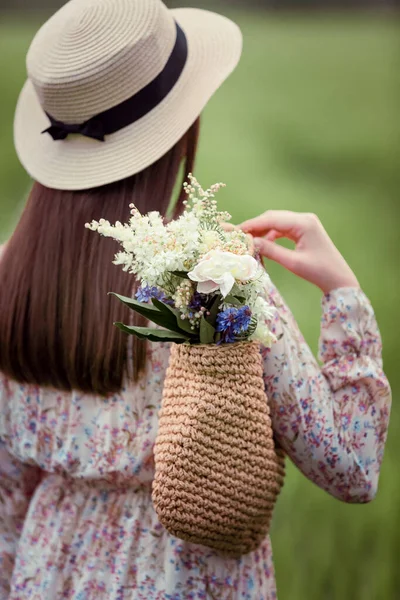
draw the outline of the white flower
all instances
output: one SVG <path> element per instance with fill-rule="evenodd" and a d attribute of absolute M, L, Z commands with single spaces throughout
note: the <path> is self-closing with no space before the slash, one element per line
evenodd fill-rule
<path fill-rule="evenodd" d="M 256 300 L 252 308 L 252 312 L 254 316 L 258 318 L 259 320 L 270 321 L 273 319 L 276 313 L 276 308 L 268 303 L 263 297 L 259 296 Z"/>
<path fill-rule="evenodd" d="M 201 238 L 201 244 L 199 248 L 201 254 L 205 254 L 221 245 L 221 240 L 219 235 L 217 231 L 213 230 L 203 230 Z"/>
<path fill-rule="evenodd" d="M 259 321 L 258 325 L 255 332 L 251 337 L 251 340 L 260 342 L 265 347 L 269 348 L 277 341 L 277 337 L 273 333 L 268 326 L 264 321 Z"/>
<path fill-rule="evenodd" d="M 253 280 L 259 272 L 259 266 L 256 260 L 250 255 L 239 256 L 229 252 L 224 252 L 220 250 L 212 250 L 203 257 L 202 259 L 189 274 L 189 278 L 193 281 L 198 283 L 198 293 L 208 294 L 220 290 L 224 298 L 228 296 L 236 282 L 244 282 Z"/>
<path fill-rule="evenodd" d="M 276 316 L 276 308 L 268 303 L 263 297 L 259 296 L 252 307 L 253 316 L 257 318 L 258 324 L 255 333 L 251 336 L 251 340 L 259 342 L 266 347 L 271 347 L 277 340 L 276 336 L 272 332 L 269 325 L 270 321 Z"/>

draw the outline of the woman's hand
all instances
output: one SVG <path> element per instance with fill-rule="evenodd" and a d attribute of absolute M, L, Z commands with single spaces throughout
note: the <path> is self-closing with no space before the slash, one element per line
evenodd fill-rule
<path fill-rule="evenodd" d="M 253 235 L 256 248 L 261 255 L 273 260 L 300 277 L 316 285 L 325 293 L 341 287 L 360 287 L 355 275 L 330 238 L 316 215 L 286 211 L 275 211 L 271 210 L 258 217 L 247 221 L 240 226 L 244 231 Z M 290 250 L 274 243 L 278 238 L 286 238 L 295 242 L 296 250 Z"/>

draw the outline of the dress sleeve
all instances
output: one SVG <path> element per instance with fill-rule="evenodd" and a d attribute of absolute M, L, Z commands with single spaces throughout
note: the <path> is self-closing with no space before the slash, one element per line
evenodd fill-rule
<path fill-rule="evenodd" d="M 272 287 L 269 293 L 269 300 L 277 309 L 272 328 L 279 340 L 271 349 L 263 349 L 265 385 L 269 399 L 274 430 L 278 442 L 304 475 L 330 494 L 343 501 L 351 503 L 364 503 L 375 498 L 387 434 L 391 402 L 390 386 L 382 368 L 381 337 L 371 304 L 363 292 L 356 288 L 337 289 L 323 298 L 319 352 L 322 368 L 318 363 L 304 339 L 294 318 L 276 288 Z"/>
<path fill-rule="evenodd" d="M 17 546 L 31 498 L 40 478 L 40 471 L 35 467 L 22 464 L 8 452 L 4 443 L 0 439 L 0 600 L 7 600 L 10 592 L 10 586 Z"/>

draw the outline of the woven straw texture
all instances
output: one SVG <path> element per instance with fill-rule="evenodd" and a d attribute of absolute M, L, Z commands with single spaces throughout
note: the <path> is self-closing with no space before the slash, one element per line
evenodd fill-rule
<path fill-rule="evenodd" d="M 182 9 L 168 10 L 161 0 L 69 0 L 39 31 L 32 42 L 27 58 L 28 79 L 21 93 L 16 112 L 14 131 L 16 150 L 23 165 L 32 177 L 47 187 L 73 190 L 91 188 L 116 181 L 139 172 L 157 160 L 173 147 L 201 113 L 207 102 L 236 66 L 241 55 L 242 37 L 239 28 L 225 17 L 200 9 Z M 51 125 L 44 111 L 67 123 L 81 123 L 131 97 L 151 82 L 165 67 L 176 41 L 176 20 L 186 34 L 188 45 L 188 59 L 179 81 L 167 97 L 152 111 L 135 123 L 107 137 L 105 144 L 79 135 L 71 135 L 65 140 L 55 142 L 48 134 L 41 133 Z"/>
<path fill-rule="evenodd" d="M 173 346 L 166 379 L 158 435 L 155 448 L 156 473 L 153 488 L 153 501 L 160 521 L 171 534 L 186 541 L 207 546 L 226 556 L 239 557 L 257 549 L 269 531 L 274 506 L 283 484 L 285 470 L 283 453 L 275 448 L 269 410 L 263 384 L 261 358 L 258 344 L 245 343 L 228 346 Z"/>

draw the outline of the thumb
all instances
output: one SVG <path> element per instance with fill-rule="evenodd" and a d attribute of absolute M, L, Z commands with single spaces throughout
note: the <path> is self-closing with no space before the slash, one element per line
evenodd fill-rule
<path fill-rule="evenodd" d="M 279 245 L 264 238 L 254 238 L 254 244 L 256 249 L 262 256 L 274 261 L 290 271 L 294 271 L 297 256 L 295 250 L 290 250 Z"/>

